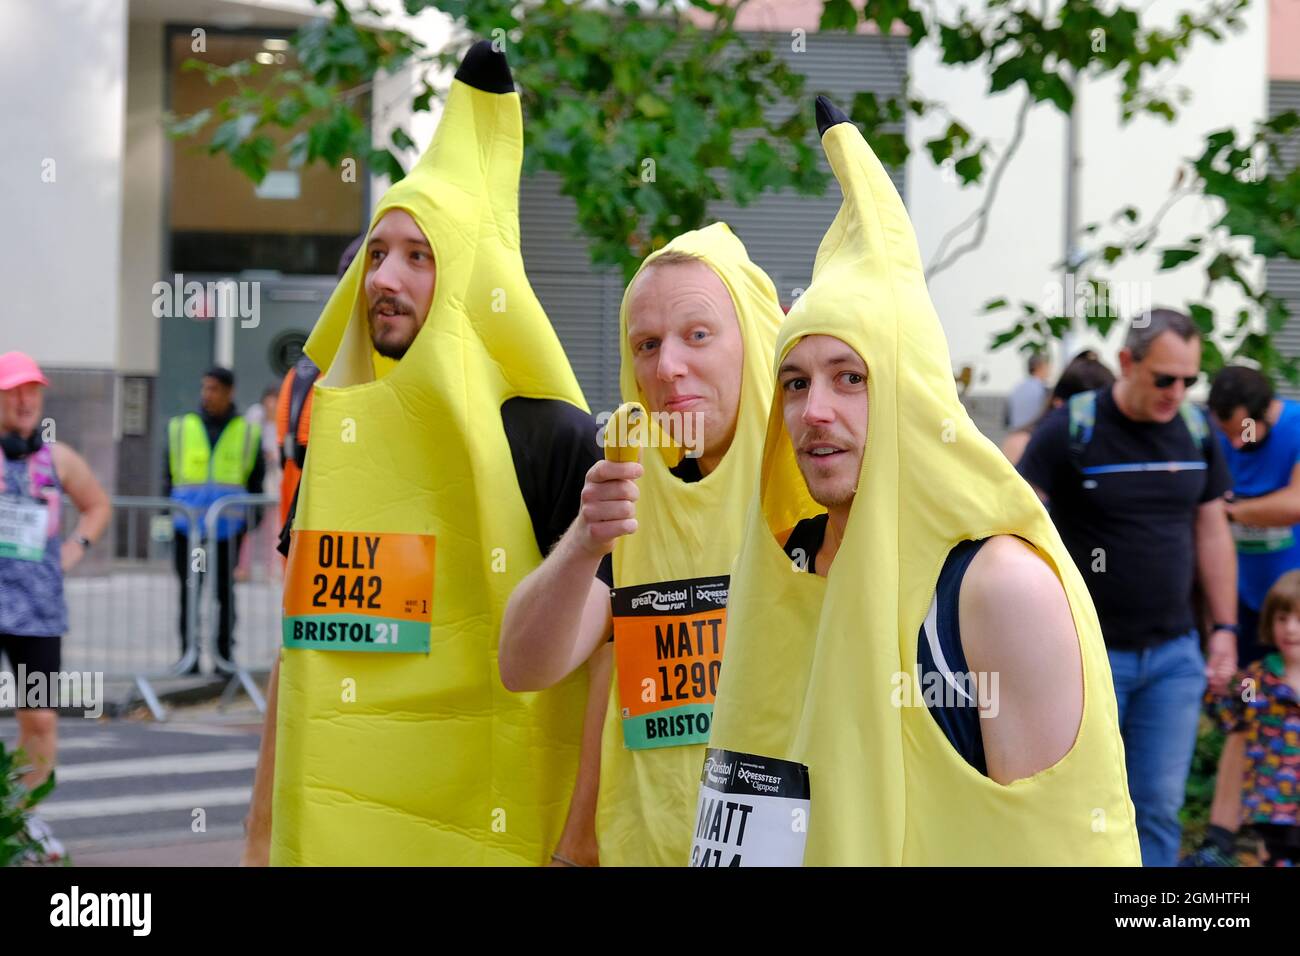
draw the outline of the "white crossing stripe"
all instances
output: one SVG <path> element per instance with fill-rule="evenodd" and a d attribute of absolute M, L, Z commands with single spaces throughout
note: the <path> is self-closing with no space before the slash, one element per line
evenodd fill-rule
<path fill-rule="evenodd" d="M 174 723 L 152 724 L 148 726 L 151 732 L 176 733 L 188 735 L 230 737 L 247 737 L 260 731 L 261 717 L 255 714 L 256 721 L 250 730 L 249 722 L 246 718 L 243 726 L 234 725 L 228 726 L 216 726 L 193 723 Z"/>
<path fill-rule="evenodd" d="M 56 768 L 57 782 L 90 781 L 127 777 L 169 775 L 246 770 L 256 768 L 257 752 L 240 750 L 193 754 L 172 755 L 65 765 Z"/>
<path fill-rule="evenodd" d="M 63 729 L 61 726 L 58 742 L 58 753 L 74 750 L 81 750 L 120 749 L 126 745 L 115 736 L 105 734 L 95 735 L 84 735 L 70 738 L 63 735 Z"/>
<path fill-rule="evenodd" d="M 156 812 L 244 805 L 250 801 L 251 787 L 224 788 L 115 797 L 104 797 L 60 802 L 52 798 L 39 805 L 38 815 L 48 821 L 80 819 Z"/>

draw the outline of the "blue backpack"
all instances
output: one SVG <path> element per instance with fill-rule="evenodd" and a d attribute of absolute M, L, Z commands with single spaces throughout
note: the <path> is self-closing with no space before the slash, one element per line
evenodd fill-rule
<path fill-rule="evenodd" d="M 1096 420 L 1097 390 L 1074 394 L 1068 401 L 1069 421 L 1069 456 L 1076 470 L 1081 472 L 1084 453 L 1092 438 Z M 1190 434 L 1200 450 L 1202 458 L 1207 464 L 1211 454 L 1209 444 L 1212 439 L 1207 419 L 1200 409 L 1189 403 L 1184 403 L 1179 407 L 1180 415 Z"/>

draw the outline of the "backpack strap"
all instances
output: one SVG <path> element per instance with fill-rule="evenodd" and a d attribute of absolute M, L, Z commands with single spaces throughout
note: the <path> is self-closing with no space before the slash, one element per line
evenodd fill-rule
<path fill-rule="evenodd" d="M 1093 436 L 1096 419 L 1097 391 L 1089 391 L 1075 394 L 1068 400 L 1069 424 L 1069 458 L 1077 471 L 1081 471 L 1084 453 Z"/>
<path fill-rule="evenodd" d="M 320 371 L 315 365 L 308 362 L 300 362 L 296 368 L 291 387 L 288 425 L 282 450 L 283 459 L 292 460 L 301 468 L 305 460 L 305 443 L 298 442 L 299 426 L 304 408 L 312 387 Z"/>
<path fill-rule="evenodd" d="M 1180 414 L 1192 437 L 1200 450 L 1202 457 L 1208 462 L 1210 458 L 1210 450 L 1208 446 L 1211 436 L 1209 427 L 1203 410 L 1187 401 L 1180 406 Z"/>

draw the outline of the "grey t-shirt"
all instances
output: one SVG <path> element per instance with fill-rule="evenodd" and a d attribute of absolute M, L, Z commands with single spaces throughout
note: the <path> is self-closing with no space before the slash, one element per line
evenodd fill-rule
<path fill-rule="evenodd" d="M 1042 413 L 1048 397 L 1048 386 L 1037 378 L 1030 376 L 1018 384 L 1011 392 L 1008 398 L 1007 415 L 1007 425 L 1009 429 L 1016 430 L 1034 422 Z"/>

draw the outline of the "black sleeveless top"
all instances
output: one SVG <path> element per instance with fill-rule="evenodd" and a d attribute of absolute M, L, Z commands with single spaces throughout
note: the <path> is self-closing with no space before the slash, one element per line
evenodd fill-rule
<path fill-rule="evenodd" d="M 970 563 L 986 539 L 961 541 L 950 551 L 940 572 L 932 605 L 918 635 L 917 668 L 922 698 L 927 709 L 956 751 L 974 768 L 987 776 L 985 756 L 979 720 L 978 683 L 968 667 L 961 642 L 958 605 L 961 582 Z M 824 540 L 828 519 L 827 513 L 799 521 L 785 543 L 785 552 L 805 571 L 816 573 L 815 560 Z"/>

